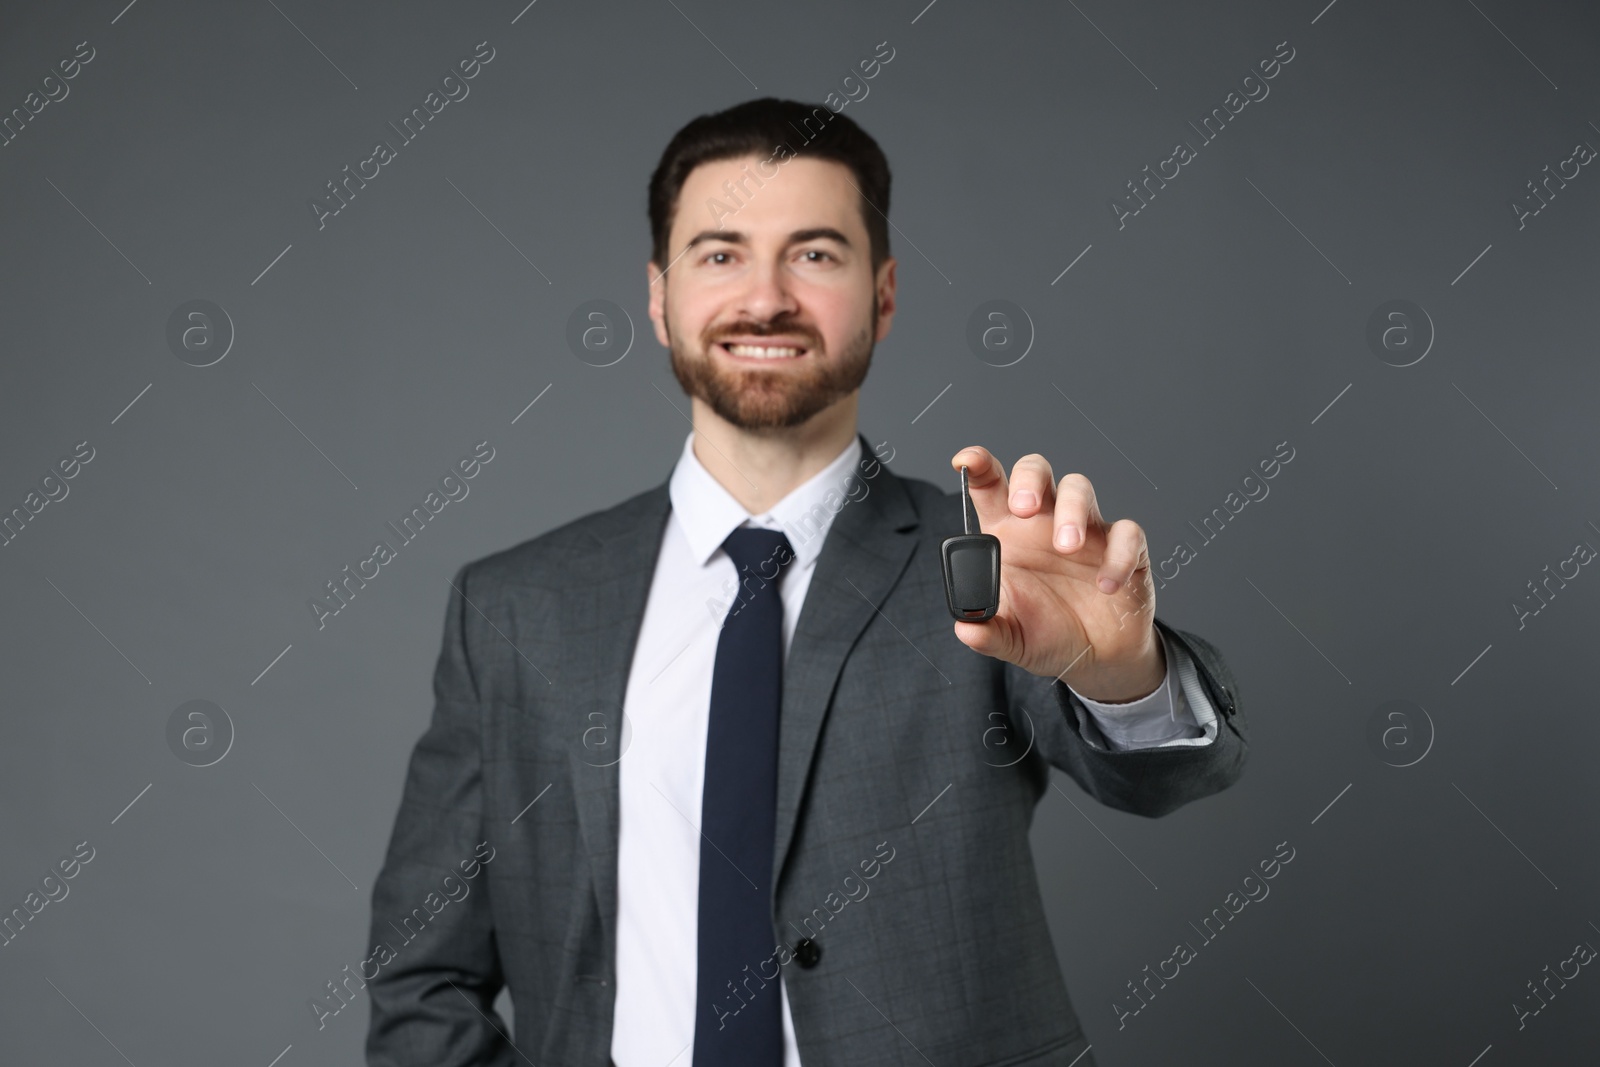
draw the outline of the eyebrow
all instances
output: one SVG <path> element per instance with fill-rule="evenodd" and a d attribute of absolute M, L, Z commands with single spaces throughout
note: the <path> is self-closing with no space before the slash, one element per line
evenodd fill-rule
<path fill-rule="evenodd" d="M 831 227 L 815 227 L 791 232 L 786 243 L 793 244 L 816 239 L 829 239 L 847 248 L 852 248 L 851 243 L 843 233 Z M 722 230 L 709 230 L 701 232 L 689 241 L 685 248 L 685 252 L 703 242 L 714 241 L 722 241 L 738 245 L 749 245 L 748 235 L 742 231 Z"/>

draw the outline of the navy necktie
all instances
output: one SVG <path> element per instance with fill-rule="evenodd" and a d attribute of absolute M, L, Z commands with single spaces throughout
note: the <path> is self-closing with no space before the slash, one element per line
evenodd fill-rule
<path fill-rule="evenodd" d="M 772 890 L 781 681 L 783 607 L 777 583 L 783 567 L 796 557 L 781 531 L 741 526 L 722 544 L 738 570 L 739 590 L 722 625 L 714 664 L 706 747 L 699 862 L 697 1002 L 692 1067 L 781 1067 L 783 1060 L 781 1005 L 772 917 Z"/>

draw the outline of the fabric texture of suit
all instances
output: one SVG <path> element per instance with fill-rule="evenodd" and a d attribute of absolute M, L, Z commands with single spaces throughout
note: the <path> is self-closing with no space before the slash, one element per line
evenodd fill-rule
<path fill-rule="evenodd" d="M 783 671 L 773 907 L 774 945 L 810 937 L 822 951 L 812 967 L 782 966 L 804 1067 L 868 1064 L 960 1067 L 1093 1067 L 1052 946 L 1028 839 L 1034 811 L 1056 766 L 1107 807 L 1153 817 L 1224 789 L 1242 775 L 1249 737 L 1232 672 L 1212 644 L 1157 617 L 1154 624 L 1188 651 L 1222 723 L 1211 745 L 1111 752 L 1080 732 L 1069 688 L 968 649 L 955 638 L 943 588 L 938 543 L 961 529 L 960 497 L 880 466 L 831 521 Z M 395 954 L 370 980 L 369 1063 L 384 1067 L 537 1064 L 541 1067 L 608 1067 L 613 1014 L 619 749 L 625 760 L 624 688 L 669 505 L 667 482 L 461 569 L 455 576 L 434 681 L 434 716 L 412 755 L 388 852 L 374 887 L 371 943 L 388 942 Z M 423 901 L 486 840 L 495 851 L 468 895 L 433 912 Z M 508 985 L 515 1010 L 514 1049 L 491 1005 Z M 431 920 L 409 941 L 396 936 L 406 915 Z"/>

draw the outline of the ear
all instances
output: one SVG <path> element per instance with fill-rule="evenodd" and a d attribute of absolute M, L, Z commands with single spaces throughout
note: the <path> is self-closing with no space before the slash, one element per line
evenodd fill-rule
<path fill-rule="evenodd" d="M 670 343 L 664 320 L 665 292 L 666 284 L 665 273 L 651 259 L 647 264 L 647 278 L 649 298 L 648 307 L 656 338 L 663 348 L 670 348 Z"/>
<path fill-rule="evenodd" d="M 877 277 L 875 297 L 878 301 L 879 311 L 875 342 L 881 342 L 889 333 L 896 308 L 896 272 L 897 260 L 892 256 L 886 258 L 879 268 Z"/>

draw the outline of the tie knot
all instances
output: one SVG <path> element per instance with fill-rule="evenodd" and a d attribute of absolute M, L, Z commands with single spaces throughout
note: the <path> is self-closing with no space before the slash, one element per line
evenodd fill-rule
<path fill-rule="evenodd" d="M 781 531 L 754 527 L 740 527 L 732 531 L 723 543 L 723 547 L 740 572 L 751 572 L 767 580 L 775 580 L 784 566 L 796 559 L 795 554 L 786 537 Z"/>

